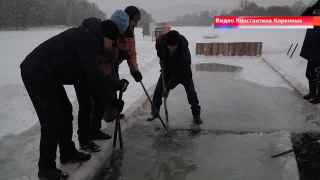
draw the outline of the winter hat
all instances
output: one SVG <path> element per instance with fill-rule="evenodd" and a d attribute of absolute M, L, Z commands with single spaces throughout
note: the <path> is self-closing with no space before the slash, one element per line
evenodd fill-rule
<path fill-rule="evenodd" d="M 102 32 L 103 36 L 108 38 L 114 41 L 118 41 L 117 40 L 119 37 L 119 29 L 117 25 L 114 21 L 110 20 L 106 20 L 101 22 Z"/>
<path fill-rule="evenodd" d="M 129 6 L 124 10 L 129 16 L 129 20 L 139 20 L 141 19 L 141 15 L 140 11 L 137 7 L 133 6 Z"/>
<path fill-rule="evenodd" d="M 114 21 L 117 25 L 120 31 L 124 31 L 123 32 L 127 30 L 129 23 L 129 15 L 125 12 L 122 10 L 117 10 L 111 15 L 110 20 Z"/>
<path fill-rule="evenodd" d="M 166 36 L 166 41 L 167 45 L 171 46 L 175 46 L 176 45 L 180 42 L 180 36 L 179 32 L 175 31 L 176 30 L 172 30 L 168 32 Z"/>

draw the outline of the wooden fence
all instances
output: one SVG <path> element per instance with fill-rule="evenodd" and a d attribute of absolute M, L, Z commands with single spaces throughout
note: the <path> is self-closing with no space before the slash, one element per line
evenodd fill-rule
<path fill-rule="evenodd" d="M 217 43 L 196 43 L 196 55 L 217 56 L 217 55 L 230 56 L 260 56 L 262 51 L 262 42 L 231 42 L 225 43 L 219 42 Z"/>

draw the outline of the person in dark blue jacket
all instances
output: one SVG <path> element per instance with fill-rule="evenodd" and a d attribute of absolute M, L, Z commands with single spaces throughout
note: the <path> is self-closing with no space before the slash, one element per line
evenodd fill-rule
<path fill-rule="evenodd" d="M 107 104 L 109 104 L 121 111 L 124 105 L 123 101 L 115 98 L 108 92 L 120 90 L 127 86 L 128 81 L 124 80 L 119 81 L 106 75 L 99 67 L 101 55 L 105 49 L 111 47 L 114 42 L 118 40 L 119 34 L 119 30 L 116 24 L 111 20 L 102 21 L 96 18 L 88 18 L 78 27 L 71 28 L 47 40 L 34 49 L 24 60 L 20 66 L 22 79 L 33 104 L 39 119 L 41 127 L 40 152 L 40 156 L 38 164 L 39 170 L 38 175 L 39 179 L 67 179 L 68 174 L 56 168 L 56 152 L 59 144 L 60 156 L 60 162 L 63 164 L 70 162 L 85 161 L 91 158 L 91 154 L 82 153 L 77 150 L 72 139 L 73 130 L 72 123 L 73 118 L 72 111 L 72 106 L 68 98 L 63 85 L 74 84 L 81 79 L 87 79 L 92 88 L 102 99 Z"/>
<path fill-rule="evenodd" d="M 169 94 L 169 91 L 175 88 L 179 84 L 183 85 L 187 94 L 188 101 L 191 106 L 193 117 L 193 122 L 196 124 L 201 124 L 202 122 L 200 117 L 201 109 L 196 91 L 195 92 L 194 84 L 192 76 L 191 63 L 191 57 L 190 52 L 188 46 L 188 42 L 186 38 L 178 32 L 174 30 L 172 30 L 167 33 L 160 36 L 156 41 L 156 45 L 157 55 L 160 60 L 160 65 L 163 67 L 165 83 L 166 87 L 163 91 L 162 74 L 161 73 L 154 92 L 153 101 L 154 105 L 156 109 L 151 108 L 151 113 L 153 117 L 149 119 L 150 121 L 158 117 L 156 111 L 160 112 L 159 111 L 162 103 L 162 97 L 163 95 L 166 99 Z"/>
<path fill-rule="evenodd" d="M 320 103 L 320 95 L 319 93 L 320 85 L 318 82 L 318 74 L 315 70 L 320 66 L 320 28 L 319 26 L 316 26 L 312 29 L 307 29 L 305 37 L 302 48 L 300 54 L 300 56 L 307 60 L 308 60 L 306 71 L 306 76 L 308 80 L 309 86 L 309 93 L 303 96 L 303 98 L 310 101 L 311 103 L 316 104 Z M 320 1 L 318 1 L 312 6 L 307 8 L 302 14 L 302 16 L 319 16 L 320 14 Z"/>
<path fill-rule="evenodd" d="M 83 79 L 74 85 L 79 105 L 78 116 L 78 137 L 80 149 L 90 152 L 97 152 L 101 150 L 100 146 L 96 144 L 93 140 L 106 140 L 112 138 L 109 134 L 104 132 L 101 130 L 102 124 L 101 120 L 102 120 L 105 113 L 105 105 L 101 98 L 90 88 L 86 79 Z M 104 54 L 100 57 L 101 61 L 101 65 L 100 66 L 107 76 L 112 76 L 115 78 L 119 79 L 118 73 L 115 72 L 115 63 L 118 57 L 118 50 L 115 46 L 107 49 Z M 127 29 L 129 22 L 129 17 L 127 13 L 121 10 L 117 10 L 111 15 L 110 20 L 116 23 L 119 29 L 120 35 Z M 114 111 L 112 115 L 116 116 L 117 109 L 111 106 L 107 105 L 110 109 Z M 116 97 L 116 92 L 113 92 L 112 96 Z"/>

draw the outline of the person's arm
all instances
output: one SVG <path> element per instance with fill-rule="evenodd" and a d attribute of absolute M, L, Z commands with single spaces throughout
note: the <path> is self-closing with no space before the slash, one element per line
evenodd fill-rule
<path fill-rule="evenodd" d="M 118 107 L 118 103 L 116 99 L 107 92 L 110 91 L 116 91 L 120 89 L 120 82 L 111 76 L 106 76 L 99 66 L 100 64 L 100 45 L 99 47 L 100 42 L 96 39 L 89 37 L 85 34 L 84 34 L 77 37 L 75 41 L 75 48 L 77 52 L 78 58 L 79 56 L 79 61 L 91 86 L 96 93 L 101 97 L 104 103 L 109 104 L 115 107 Z"/>
<path fill-rule="evenodd" d="M 161 62 L 159 62 L 162 67 L 164 64 L 164 59 L 165 57 L 163 55 L 162 43 L 161 43 L 163 36 L 162 36 L 160 37 L 157 39 L 156 38 L 156 42 L 155 46 L 157 53 L 158 58 L 159 56 L 160 61 Z"/>
<path fill-rule="evenodd" d="M 139 70 L 136 56 L 137 54 L 136 52 L 135 41 L 134 37 L 130 37 L 130 38 L 127 37 L 123 39 L 119 45 L 119 61 L 120 59 L 119 65 L 125 58 L 127 61 L 127 63 L 130 70 L 131 75 L 132 75 L 136 82 L 140 82 L 142 79 L 143 78 L 142 75 Z"/>
<path fill-rule="evenodd" d="M 137 60 L 137 59 L 136 55 L 137 57 L 136 49 L 135 40 L 134 38 L 130 38 L 127 42 L 126 40 L 128 51 L 128 57 L 129 55 L 128 62 L 129 60 L 128 65 L 130 69 L 130 72 L 139 71 Z"/>

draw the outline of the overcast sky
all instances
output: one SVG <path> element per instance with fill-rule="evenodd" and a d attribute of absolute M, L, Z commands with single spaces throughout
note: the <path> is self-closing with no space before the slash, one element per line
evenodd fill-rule
<path fill-rule="evenodd" d="M 95 2 L 99 7 L 102 10 L 109 16 L 116 10 L 119 9 L 123 9 L 129 5 L 134 5 L 144 9 L 147 11 L 153 9 L 158 9 L 170 6 L 179 5 L 193 5 L 193 4 L 213 6 L 224 7 L 228 7 L 232 6 L 236 7 L 240 4 L 239 3 L 240 0 L 110 0 L 112 1 L 104 0 L 88 0 L 91 2 Z M 249 2 L 255 2 L 259 5 L 263 6 L 276 5 L 290 5 L 299 0 L 249 0 Z M 311 2 L 313 0 L 303 0 L 304 3 L 307 4 Z M 191 11 L 190 14 L 192 13 Z"/>

